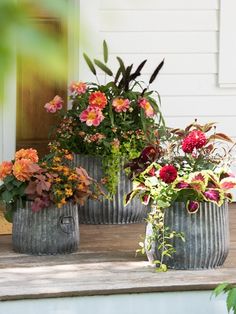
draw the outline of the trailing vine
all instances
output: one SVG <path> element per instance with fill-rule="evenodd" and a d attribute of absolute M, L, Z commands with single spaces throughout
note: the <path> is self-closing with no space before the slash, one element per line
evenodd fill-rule
<path fill-rule="evenodd" d="M 176 251 L 172 243 L 174 238 L 179 238 L 183 241 L 185 241 L 184 234 L 181 232 L 177 232 L 171 229 L 165 225 L 165 216 L 166 210 L 165 208 L 161 208 L 153 204 L 151 211 L 148 215 L 147 219 L 148 226 L 151 226 L 151 228 L 146 235 L 144 242 L 140 242 L 141 249 L 139 249 L 135 252 L 140 252 L 143 254 L 147 254 L 147 256 L 151 257 L 152 263 L 156 266 L 156 270 L 160 272 L 165 272 L 168 268 L 165 262 L 166 258 L 172 258 Z M 157 248 L 157 256 L 155 252 Z"/>

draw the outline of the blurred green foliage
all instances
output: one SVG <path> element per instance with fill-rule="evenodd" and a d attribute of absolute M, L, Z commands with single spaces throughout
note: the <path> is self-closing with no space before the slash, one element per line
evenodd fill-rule
<path fill-rule="evenodd" d="M 22 57 L 29 62 L 39 71 L 46 71 L 49 77 L 55 78 L 66 79 L 67 71 L 67 51 L 66 40 L 59 39 L 52 33 L 46 32 L 39 24 L 32 21 L 32 9 L 35 12 L 47 12 L 50 16 L 54 16 L 60 20 L 62 27 L 67 27 L 68 16 L 72 13 L 72 9 L 69 4 L 69 1 L 63 0 L 42 0 L 38 1 L 34 0 L 0 0 L 0 74 L 0 98 L 3 94 L 4 80 L 10 71 L 16 57 L 16 55 Z"/>

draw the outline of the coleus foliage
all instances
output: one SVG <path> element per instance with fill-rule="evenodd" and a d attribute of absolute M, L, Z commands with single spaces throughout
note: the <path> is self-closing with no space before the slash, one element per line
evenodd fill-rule
<path fill-rule="evenodd" d="M 126 196 L 125 203 L 127 204 L 135 197 L 140 197 L 142 203 L 146 205 L 153 201 L 160 208 L 167 208 L 175 201 L 185 201 L 187 210 L 191 213 L 197 212 L 200 202 L 211 202 L 221 206 L 225 200 L 232 201 L 232 195 L 229 190 L 236 188 L 236 178 L 230 171 L 230 166 L 233 160 L 233 142 L 226 134 L 215 132 L 215 123 L 210 123 L 203 125 L 199 125 L 196 121 L 184 129 L 167 129 L 166 133 L 158 140 L 159 144 L 156 146 L 150 146 L 145 148 L 138 158 L 132 160 L 126 165 L 130 170 L 130 176 L 133 180 L 134 186 L 133 190 Z M 230 147 L 226 147 L 222 144 L 227 142 L 232 143 Z M 176 174 L 172 173 L 175 168 Z M 213 131 L 210 135 L 206 133 Z"/>

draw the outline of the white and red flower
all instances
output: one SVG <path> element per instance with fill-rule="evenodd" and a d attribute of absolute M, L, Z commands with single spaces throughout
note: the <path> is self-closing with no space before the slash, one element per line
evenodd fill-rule
<path fill-rule="evenodd" d="M 102 112 L 99 108 L 90 106 L 88 108 L 81 112 L 81 113 L 79 117 L 81 122 L 85 122 L 87 126 L 99 126 L 101 122 L 102 122 L 105 117 L 103 116 Z"/>
<path fill-rule="evenodd" d="M 154 110 L 150 103 L 147 99 L 143 98 L 141 98 L 138 103 L 140 104 L 138 105 L 142 108 L 143 108 L 144 111 L 146 116 L 150 118 L 152 118 L 153 117 L 155 113 L 154 114 Z"/>
<path fill-rule="evenodd" d="M 45 104 L 44 107 L 45 108 L 47 112 L 52 113 L 54 113 L 62 109 L 63 105 L 63 100 L 60 96 L 56 95 L 50 102 Z"/>
<path fill-rule="evenodd" d="M 129 109 L 130 105 L 130 103 L 129 99 L 117 98 L 115 98 L 112 103 L 112 105 L 115 111 L 119 113 L 121 112 L 125 112 Z"/>

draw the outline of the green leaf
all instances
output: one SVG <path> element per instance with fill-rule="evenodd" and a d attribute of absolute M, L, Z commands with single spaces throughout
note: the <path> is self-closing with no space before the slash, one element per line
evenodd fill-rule
<path fill-rule="evenodd" d="M 120 57 L 118 57 L 117 55 L 117 59 L 120 65 L 121 72 L 124 77 L 126 69 L 123 61 Z"/>
<path fill-rule="evenodd" d="M 108 61 L 108 47 L 106 42 L 104 39 L 103 44 L 103 52 L 104 62 L 107 63 Z"/>
<path fill-rule="evenodd" d="M 14 210 L 12 209 L 8 209 L 10 210 L 7 210 L 4 214 L 5 219 L 9 222 L 12 223 L 13 219 Z"/>
<path fill-rule="evenodd" d="M 149 83 L 150 84 L 154 81 L 159 72 L 163 66 L 164 64 L 164 58 L 162 61 L 157 67 L 153 73 L 150 78 Z"/>
<path fill-rule="evenodd" d="M 3 192 L 2 195 L 2 199 L 7 203 L 11 202 L 12 200 L 12 194 L 8 191 L 7 190 Z"/>
<path fill-rule="evenodd" d="M 22 184 L 18 190 L 18 195 L 20 196 L 24 196 L 25 192 L 26 185 L 24 183 L 23 186 Z"/>
<path fill-rule="evenodd" d="M 25 184 L 21 181 L 16 180 L 12 182 L 15 187 L 19 187 L 23 184 Z"/>
<path fill-rule="evenodd" d="M 232 308 L 235 314 L 236 310 L 236 287 L 232 288 L 229 290 L 226 302 L 227 303 L 227 307 L 228 313 Z"/>
<path fill-rule="evenodd" d="M 114 83 L 116 84 L 121 74 L 121 68 L 120 66 L 115 76 Z"/>
<path fill-rule="evenodd" d="M 93 74 L 96 75 L 96 70 L 92 62 L 88 56 L 84 53 L 83 52 L 83 56 L 88 66 Z"/>
<path fill-rule="evenodd" d="M 10 176 L 5 177 L 3 181 L 4 181 L 5 184 L 7 184 L 15 180 L 15 177 L 12 175 L 8 175 Z"/>
<path fill-rule="evenodd" d="M 228 290 L 229 286 L 229 283 L 225 282 L 223 283 L 222 283 L 215 288 L 212 293 L 212 295 L 214 295 L 216 297 L 222 293 L 224 293 Z"/>
<path fill-rule="evenodd" d="M 94 59 L 94 63 L 102 70 L 108 75 L 111 76 L 113 76 L 113 74 L 111 70 L 104 64 L 100 61 L 96 59 Z"/>

